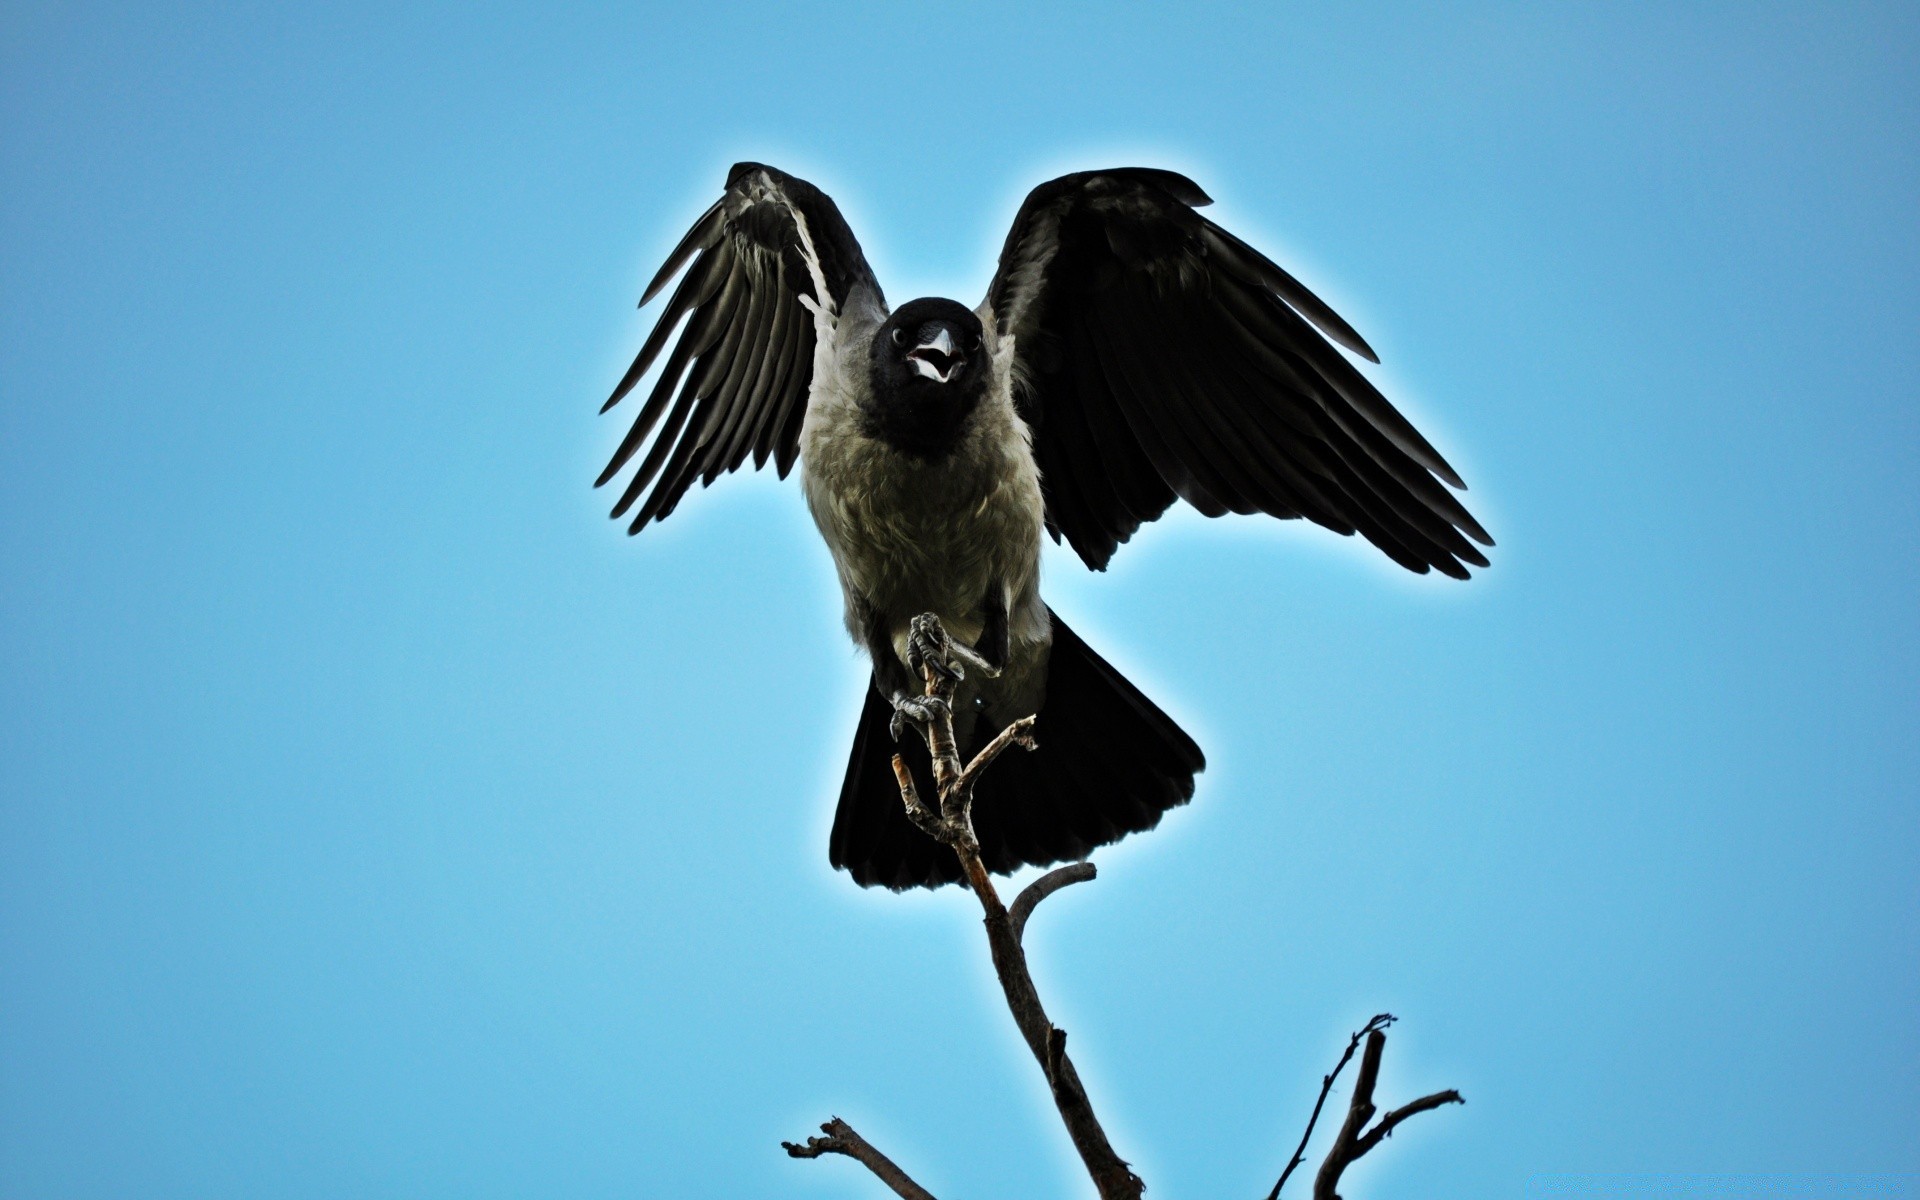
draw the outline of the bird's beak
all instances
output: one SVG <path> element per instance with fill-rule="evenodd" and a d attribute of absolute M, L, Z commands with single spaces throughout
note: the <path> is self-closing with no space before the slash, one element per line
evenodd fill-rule
<path fill-rule="evenodd" d="M 952 337 L 944 327 L 937 330 L 933 337 L 921 343 L 908 353 L 907 360 L 913 369 L 922 376 L 944 384 L 950 380 L 962 361 L 962 357 L 954 352 Z"/>

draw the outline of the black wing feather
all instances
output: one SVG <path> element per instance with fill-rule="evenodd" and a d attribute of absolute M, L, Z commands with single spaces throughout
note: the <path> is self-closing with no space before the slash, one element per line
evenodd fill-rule
<path fill-rule="evenodd" d="M 714 463 L 702 478 L 703 485 L 711 484 L 720 472 L 722 461 L 743 461 L 750 449 L 752 432 L 758 425 L 776 386 L 784 354 L 791 351 L 793 328 L 798 319 L 810 317 L 798 304 L 774 303 L 767 315 L 761 350 L 751 376 L 743 390 L 743 400 L 730 411 L 726 427 L 717 435 L 723 442 Z"/>
<path fill-rule="evenodd" d="M 799 431 L 811 380 L 816 331 L 803 300 L 836 313 L 844 310 L 854 288 L 870 288 L 875 303 L 885 305 L 881 291 L 852 233 L 832 200 L 809 183 L 758 163 L 739 163 L 730 170 L 724 195 L 696 220 L 644 292 L 643 306 L 684 269 L 685 273 L 650 335 L 602 410 L 612 408 L 634 388 L 673 341 L 653 391 L 595 485 L 607 484 L 652 437 L 653 441 L 610 515 L 619 518 L 640 501 L 629 532 L 669 515 L 696 481 L 704 485 L 752 460 L 757 467 L 773 457 L 784 477 L 797 456 Z"/>
<path fill-rule="evenodd" d="M 1112 419 L 1118 402 L 1108 381 L 1101 356 L 1093 349 L 1092 338 L 1085 323 L 1074 324 L 1071 341 L 1075 353 L 1071 368 L 1082 389 L 1081 423 L 1090 431 L 1099 463 L 1112 470 L 1113 490 L 1123 506 L 1108 515 L 1115 544 L 1125 541 L 1138 525 L 1157 519 L 1178 498 L 1169 480 L 1156 468 L 1145 446 L 1128 432 L 1124 422 Z M 1053 443 L 1043 438 L 1035 449 L 1046 454 L 1041 463 L 1044 483 L 1049 460 L 1059 457 L 1052 449 Z"/>
<path fill-rule="evenodd" d="M 1349 324 L 1294 277 L 1246 243 L 1193 211 L 1211 202 L 1196 184 L 1172 172 L 1127 168 L 1063 176 L 1032 190 L 1008 235 L 986 305 L 1001 334 L 1015 337 L 1020 410 L 1032 428 L 1051 532 L 1099 570 L 1140 525 L 1158 517 L 1177 496 L 1209 516 L 1234 511 L 1306 518 L 1342 534 L 1359 533 L 1409 570 L 1467 577 L 1467 566 L 1485 566 L 1490 537 L 1447 488 L 1464 488 L 1455 470 L 1334 345 L 1377 363 L 1374 351 Z"/>

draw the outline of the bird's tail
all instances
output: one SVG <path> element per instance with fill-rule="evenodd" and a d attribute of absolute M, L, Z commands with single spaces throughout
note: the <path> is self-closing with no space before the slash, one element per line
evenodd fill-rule
<path fill-rule="evenodd" d="M 985 865 L 994 872 L 1084 858 L 1092 849 L 1154 826 L 1166 810 L 1189 801 L 1205 758 L 1197 745 L 1161 710 L 1075 635 L 1057 616 L 1051 616 L 1053 634 L 1045 698 L 1035 727 L 1036 751 L 1009 750 L 982 777 L 975 791 L 973 818 Z M 830 860 L 862 886 L 932 887 L 962 879 L 957 856 L 914 826 L 905 815 L 890 757 L 904 754 L 925 797 L 933 797 L 928 753 L 918 737 L 896 747 L 889 734 L 890 705 L 869 686 L 831 834 Z M 1027 714 L 983 712 L 965 758 L 1011 721 Z"/>

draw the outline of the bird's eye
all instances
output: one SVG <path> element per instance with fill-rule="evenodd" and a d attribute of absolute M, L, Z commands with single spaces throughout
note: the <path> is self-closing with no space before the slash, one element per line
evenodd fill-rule
<path fill-rule="evenodd" d="M 893 343 L 897 346 L 904 345 L 905 339 L 905 333 L 903 328 L 895 328 L 892 332 L 891 338 Z"/>
<path fill-rule="evenodd" d="M 971 352 L 977 351 L 981 348 L 983 341 L 982 336 L 976 335 L 971 340 L 968 349 Z"/>

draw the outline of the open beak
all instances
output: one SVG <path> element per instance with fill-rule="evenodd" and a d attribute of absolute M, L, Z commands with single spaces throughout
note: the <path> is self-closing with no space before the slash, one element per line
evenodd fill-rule
<path fill-rule="evenodd" d="M 913 369 L 920 375 L 940 383 L 948 382 L 958 369 L 963 360 L 955 351 L 951 336 L 947 329 L 940 327 L 933 337 L 921 343 L 907 354 L 907 360 Z"/>

